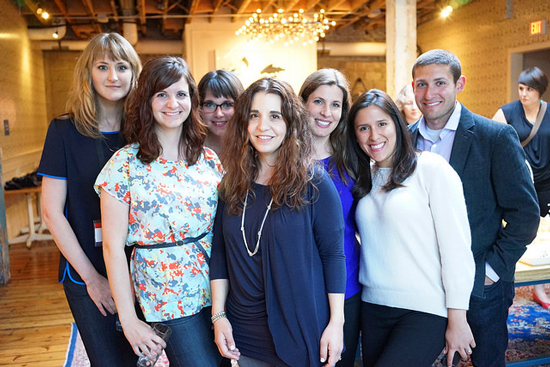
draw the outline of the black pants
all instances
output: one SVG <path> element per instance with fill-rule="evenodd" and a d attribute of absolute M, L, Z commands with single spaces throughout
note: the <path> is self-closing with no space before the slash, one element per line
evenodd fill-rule
<path fill-rule="evenodd" d="M 362 302 L 361 316 L 362 326 L 362 354 L 364 367 L 394 367 L 398 366 L 417 367 L 430 367 L 444 348 L 445 344 L 445 333 L 447 326 L 447 319 L 441 316 L 415 311 L 378 305 Z"/>

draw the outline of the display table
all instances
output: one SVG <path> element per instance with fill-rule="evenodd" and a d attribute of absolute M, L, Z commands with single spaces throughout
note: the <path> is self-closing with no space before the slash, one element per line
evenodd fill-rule
<path fill-rule="evenodd" d="M 520 262 L 518 262 L 516 266 L 515 277 L 515 287 L 547 283 L 550 283 L 550 264 L 533 266 Z M 524 359 L 520 361 L 507 363 L 507 366 L 521 367 L 536 366 L 547 363 L 550 363 L 550 354 Z"/>
<path fill-rule="evenodd" d="M 8 240 L 9 244 L 21 243 L 26 242 L 26 246 L 30 248 L 33 241 L 47 240 L 51 240 L 54 238 L 49 234 L 42 233 L 46 228 L 41 215 L 41 187 L 33 187 L 31 188 L 24 188 L 16 190 L 4 190 L 4 196 L 6 197 L 16 195 L 25 195 L 28 219 L 28 231 L 26 228 L 21 231 L 23 234 Z M 33 203 L 33 198 L 36 198 L 36 205 L 38 217 L 38 225 L 36 228 L 35 223 Z"/>

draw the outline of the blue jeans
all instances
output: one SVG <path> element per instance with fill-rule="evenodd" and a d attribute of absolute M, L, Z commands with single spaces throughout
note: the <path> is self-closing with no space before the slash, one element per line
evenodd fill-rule
<path fill-rule="evenodd" d="M 515 293 L 514 282 L 499 281 L 484 288 L 484 298 L 471 296 L 469 310 L 467 313 L 467 319 L 473 334 L 476 344 L 471 357 L 472 362 L 475 367 L 505 367 L 505 352 L 508 346 L 508 331 L 507 327 L 508 309 L 512 304 Z"/>
<path fill-rule="evenodd" d="M 107 316 L 103 316 L 99 311 L 97 307 L 88 294 L 85 285 L 76 284 L 66 277 L 63 285 L 67 300 L 87 353 L 91 366 L 110 367 L 125 367 L 123 366 L 135 367 L 138 359 L 137 355 L 133 351 L 130 345 L 122 332 L 116 330 L 116 323 L 117 317 L 108 313 Z"/>
<path fill-rule="evenodd" d="M 166 354 L 170 363 L 170 367 L 217 367 L 221 361 L 221 356 L 214 341 L 214 335 L 210 318 L 211 314 L 211 307 L 205 307 L 197 314 L 163 322 L 172 329 L 172 333 L 167 343 Z"/>

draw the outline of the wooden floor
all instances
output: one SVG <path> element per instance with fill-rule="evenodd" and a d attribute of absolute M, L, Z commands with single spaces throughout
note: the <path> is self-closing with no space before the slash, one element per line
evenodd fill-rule
<path fill-rule="evenodd" d="M 57 280 L 59 253 L 53 241 L 33 242 L 31 249 L 27 249 L 24 243 L 10 246 L 9 251 L 11 274 L 11 282 L 6 286 L 0 286 L 0 366 L 22 366 L 59 367 L 63 366 L 66 351 L 70 335 L 70 325 L 73 320 L 62 287 Z"/>

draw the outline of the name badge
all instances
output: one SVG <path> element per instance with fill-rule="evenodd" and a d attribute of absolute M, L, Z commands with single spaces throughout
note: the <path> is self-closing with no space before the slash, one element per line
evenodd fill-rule
<path fill-rule="evenodd" d="M 94 220 L 93 222 L 94 226 L 95 246 L 96 247 L 102 247 L 102 230 L 101 221 L 99 220 Z"/>

